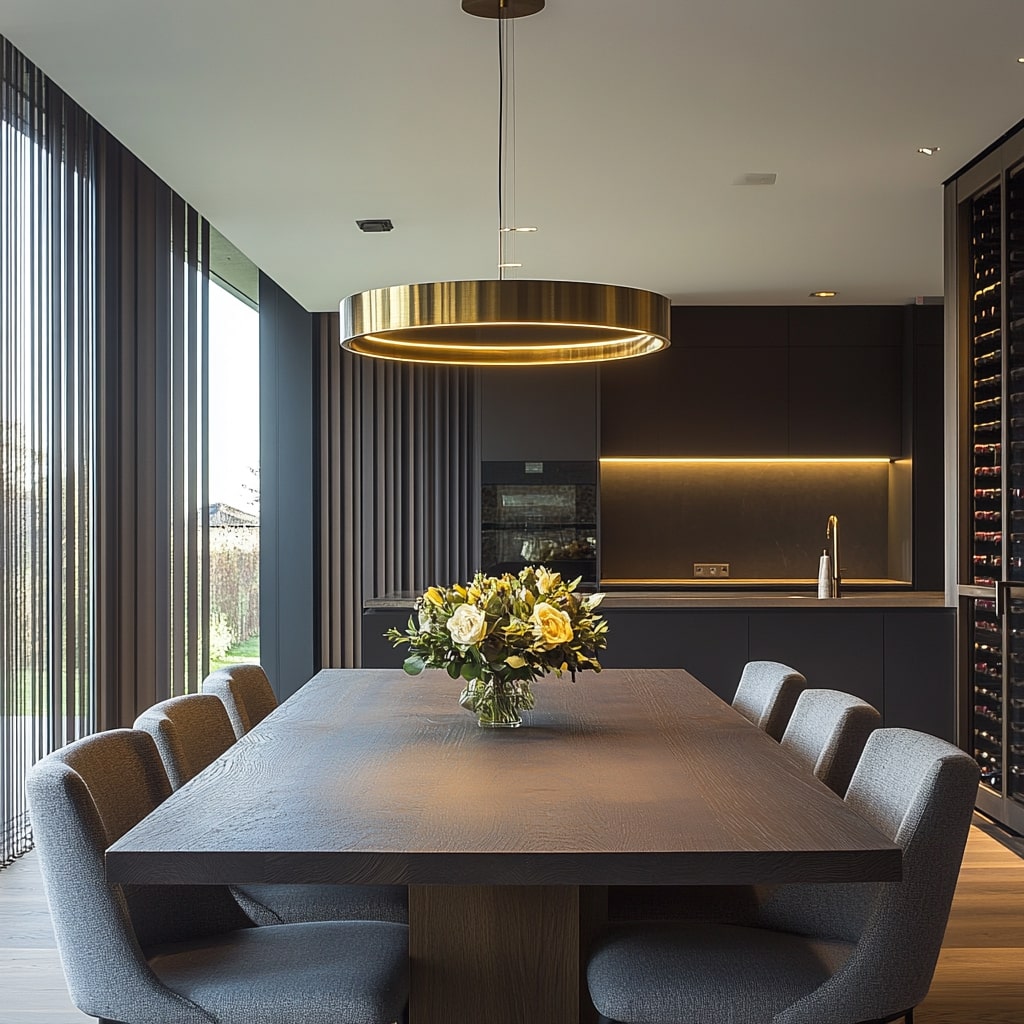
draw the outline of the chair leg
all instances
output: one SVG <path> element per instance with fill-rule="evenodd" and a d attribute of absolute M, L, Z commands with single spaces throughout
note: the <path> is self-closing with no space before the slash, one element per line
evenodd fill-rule
<path fill-rule="evenodd" d="M 912 1006 L 909 1010 L 903 1011 L 882 1019 L 871 1021 L 861 1022 L 861 1024 L 895 1024 L 895 1022 L 903 1020 L 904 1024 L 913 1024 L 914 1018 L 914 1009 Z"/>

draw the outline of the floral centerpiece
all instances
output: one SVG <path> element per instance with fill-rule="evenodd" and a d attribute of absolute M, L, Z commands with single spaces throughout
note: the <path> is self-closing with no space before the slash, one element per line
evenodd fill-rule
<path fill-rule="evenodd" d="M 445 588 L 433 586 L 417 599 L 415 616 L 410 618 L 406 632 L 392 628 L 383 635 L 395 645 L 408 644 L 410 652 L 403 669 L 414 676 L 428 667 L 445 669 L 451 678 L 466 682 L 458 702 L 476 715 L 481 726 L 514 728 L 521 724 L 520 712 L 534 707 L 531 683 L 549 672 L 560 678 L 566 672 L 575 680 L 576 671 L 602 669 L 597 654 L 606 646 L 608 623 L 594 612 L 605 595 L 576 593 L 580 577 L 566 584 L 560 574 L 543 567 L 528 566 L 518 573 L 493 577 L 477 573 L 469 583 Z"/>

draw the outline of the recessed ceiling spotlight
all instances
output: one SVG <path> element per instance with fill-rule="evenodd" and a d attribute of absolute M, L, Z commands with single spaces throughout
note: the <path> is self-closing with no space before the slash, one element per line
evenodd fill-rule
<path fill-rule="evenodd" d="M 930 156 L 940 151 L 940 146 L 925 146 L 917 148 L 917 153 Z"/>
<path fill-rule="evenodd" d="M 822 298 L 832 298 L 838 295 L 838 291 L 828 290 L 820 290 L 809 293 L 809 297 Z"/>
<path fill-rule="evenodd" d="M 1017 60 L 1018 63 L 1020 63 L 1024 64 L 1024 57 L 1018 57 Z"/>
<path fill-rule="evenodd" d="M 775 185 L 777 181 L 777 172 L 755 172 L 741 175 L 733 181 L 733 185 L 744 186 L 768 186 Z"/>
<path fill-rule="evenodd" d="M 392 230 L 394 226 L 392 220 L 385 218 L 378 218 L 376 219 L 368 219 L 356 220 L 357 227 L 363 232 L 370 233 L 388 232 Z"/>

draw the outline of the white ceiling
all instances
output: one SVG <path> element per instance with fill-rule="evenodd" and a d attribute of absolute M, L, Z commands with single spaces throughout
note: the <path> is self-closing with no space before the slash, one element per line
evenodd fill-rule
<path fill-rule="evenodd" d="M 602 281 L 660 290 L 679 303 L 803 303 L 814 288 L 835 288 L 842 303 L 897 303 L 942 292 L 942 181 L 1024 116 L 1024 2 L 1011 0 L 550 0 L 544 12 L 517 22 L 518 221 L 541 229 L 517 242 L 523 277 Z M 463 14 L 459 0 L 173 0 L 0 0 L 0 30 L 309 310 L 332 309 L 349 292 L 396 283 L 496 276 L 497 23 Z M 354 221 L 389 216 L 397 227 L 389 234 L 363 235 Z M 747 172 L 777 172 L 775 187 L 738 187 L 733 181 Z M 933 158 L 915 153 L 921 145 L 942 146 Z"/>

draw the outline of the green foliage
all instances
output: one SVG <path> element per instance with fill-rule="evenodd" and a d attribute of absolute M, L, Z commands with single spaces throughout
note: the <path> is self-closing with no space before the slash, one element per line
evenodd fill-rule
<path fill-rule="evenodd" d="M 221 613 L 213 613 L 211 617 L 209 633 L 210 657 L 211 661 L 224 661 L 227 652 L 237 639 L 228 624 L 226 617 Z"/>

